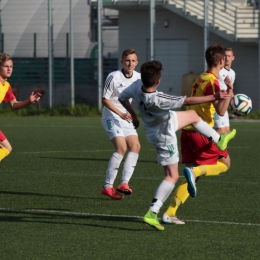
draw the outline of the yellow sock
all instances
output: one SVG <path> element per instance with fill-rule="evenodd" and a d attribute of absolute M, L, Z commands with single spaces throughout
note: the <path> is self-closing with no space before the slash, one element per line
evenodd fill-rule
<path fill-rule="evenodd" d="M 189 196 L 189 194 L 187 190 L 187 183 L 186 179 L 182 181 L 175 191 L 173 195 L 173 197 L 169 207 L 168 208 L 166 212 L 167 215 L 171 217 L 175 216 L 179 206 L 185 202 Z"/>
<path fill-rule="evenodd" d="M 5 157 L 9 155 L 10 153 L 6 148 L 2 147 L 0 147 L 0 161 L 2 161 Z"/>
<path fill-rule="evenodd" d="M 197 177 L 202 176 L 214 176 L 218 175 L 223 172 L 226 172 L 228 168 L 227 167 L 224 163 L 218 161 L 217 164 L 213 165 L 203 165 L 197 166 L 193 168 L 193 171 Z"/>

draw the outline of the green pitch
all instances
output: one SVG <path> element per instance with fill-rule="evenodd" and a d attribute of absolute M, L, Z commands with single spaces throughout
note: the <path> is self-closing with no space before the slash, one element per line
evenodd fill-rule
<path fill-rule="evenodd" d="M 1 117 L 1 128 L 14 148 L 12 153 L 0 163 L 0 232 L 1 236 L 0 259 L 14 260 L 25 259 L 95 259 L 134 259 L 228 259 L 258 259 L 260 252 L 259 246 L 260 230 L 260 193 L 259 189 L 260 177 L 260 122 L 231 122 L 231 126 L 237 129 L 237 137 L 230 142 L 229 148 L 232 164 L 231 169 L 221 176 L 201 178 L 196 199 L 191 198 L 178 210 L 178 217 L 186 221 L 186 225 L 176 225 L 166 226 L 165 231 L 160 232 L 142 223 L 142 218 L 148 209 L 151 200 L 157 187 L 163 178 L 163 170 L 156 162 L 156 155 L 152 146 L 147 142 L 142 128 L 138 129 L 142 148 L 136 169 L 130 184 L 134 194 L 121 201 L 114 201 L 101 194 L 107 163 L 113 151 L 112 145 L 102 127 L 99 119 L 75 118 L 49 118 L 45 117 L 17 118 Z M 169 199 L 164 205 L 159 215 L 160 218 L 169 205 Z M 121 167 L 115 185 L 119 184 L 121 175 Z M 184 179 L 180 163 L 180 180 Z"/>

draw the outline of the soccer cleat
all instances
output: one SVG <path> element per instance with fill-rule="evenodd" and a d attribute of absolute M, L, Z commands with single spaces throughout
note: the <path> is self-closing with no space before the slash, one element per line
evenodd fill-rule
<path fill-rule="evenodd" d="M 103 186 L 101 192 L 101 193 L 110 197 L 111 199 L 116 200 L 120 200 L 124 199 L 124 196 L 119 193 L 112 187 L 110 187 L 106 189 Z"/>
<path fill-rule="evenodd" d="M 154 213 L 150 210 L 149 210 L 144 217 L 143 220 L 145 223 L 153 227 L 158 230 L 163 231 L 164 229 L 164 227 L 162 226 L 158 220 L 157 215 L 158 214 Z"/>
<path fill-rule="evenodd" d="M 218 148 L 222 151 L 226 150 L 227 148 L 227 146 L 230 140 L 234 138 L 236 134 L 236 129 L 234 129 L 226 134 L 222 134 L 220 135 L 220 139 L 216 144 Z"/>
<path fill-rule="evenodd" d="M 165 213 L 164 212 L 162 219 L 163 224 L 185 224 L 185 222 L 180 220 L 180 219 L 177 218 L 177 216 L 170 217 Z"/>
<path fill-rule="evenodd" d="M 129 186 L 128 183 L 123 183 L 125 184 L 121 184 L 116 188 L 116 192 L 117 191 L 126 195 L 130 195 L 132 194 L 132 190 Z"/>
<path fill-rule="evenodd" d="M 196 185 L 195 180 L 196 182 L 196 177 L 192 170 L 190 168 L 186 167 L 185 167 L 183 172 L 186 179 L 187 179 L 188 185 L 188 191 L 191 197 L 195 197 L 196 196 L 197 188 L 196 190 Z"/>

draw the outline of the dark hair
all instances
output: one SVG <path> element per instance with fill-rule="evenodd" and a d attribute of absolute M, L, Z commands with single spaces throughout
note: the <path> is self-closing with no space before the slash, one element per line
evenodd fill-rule
<path fill-rule="evenodd" d="M 231 51 L 234 56 L 234 52 L 232 48 L 230 47 L 226 48 L 225 47 L 224 51 Z"/>
<path fill-rule="evenodd" d="M 144 86 L 146 87 L 150 87 L 154 85 L 161 77 L 161 74 L 162 66 L 161 62 L 154 60 L 146 62 L 141 66 L 141 78 Z"/>
<path fill-rule="evenodd" d="M 12 60 L 11 56 L 3 52 L 4 53 L 0 53 L 0 65 L 3 65 L 6 61 L 11 60 Z"/>
<path fill-rule="evenodd" d="M 122 55 L 122 59 L 127 56 L 131 54 L 136 54 L 137 55 L 136 51 L 133 49 L 127 49 L 123 51 Z"/>
<path fill-rule="evenodd" d="M 206 49 L 205 56 L 208 67 L 211 68 L 217 66 L 218 62 L 225 57 L 225 52 L 223 47 L 220 43 L 216 43 Z"/>

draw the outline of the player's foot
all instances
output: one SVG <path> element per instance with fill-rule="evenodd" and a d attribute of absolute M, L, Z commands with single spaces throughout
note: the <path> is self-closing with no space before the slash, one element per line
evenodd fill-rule
<path fill-rule="evenodd" d="M 120 200 L 124 199 L 124 196 L 119 193 L 112 187 L 110 187 L 106 189 L 103 186 L 101 192 L 101 193 L 110 197 L 111 199 L 116 200 Z"/>
<path fill-rule="evenodd" d="M 158 220 L 157 215 L 158 214 L 154 213 L 150 210 L 149 210 L 144 217 L 143 220 L 145 223 L 153 227 L 158 230 L 163 231 L 164 229 L 164 227 L 162 226 Z"/>
<path fill-rule="evenodd" d="M 177 218 L 177 216 L 170 217 L 165 213 L 164 212 L 162 219 L 162 223 L 165 224 L 185 224 L 185 222 L 180 220 L 180 219 Z"/>
<path fill-rule="evenodd" d="M 123 183 L 125 184 L 121 184 L 116 188 L 116 192 L 117 191 L 126 195 L 130 195 L 132 194 L 132 190 L 129 186 L 128 183 Z"/>
<path fill-rule="evenodd" d="M 186 167 L 185 167 L 183 172 L 186 179 L 187 179 L 188 185 L 188 191 L 191 197 L 195 197 L 196 196 L 197 188 L 196 190 L 196 185 L 195 180 L 196 182 L 196 177 L 192 170 L 190 168 Z"/>
<path fill-rule="evenodd" d="M 220 135 L 220 139 L 216 144 L 221 151 L 223 151 L 227 149 L 227 146 L 230 140 L 234 138 L 236 134 L 236 129 L 233 129 L 233 130 L 229 132 L 226 134 L 222 134 Z"/>

